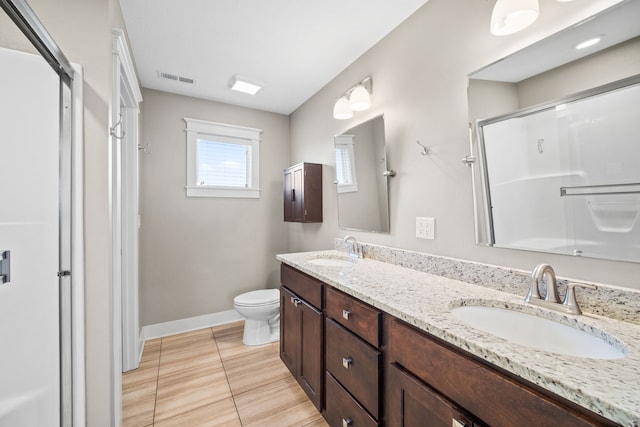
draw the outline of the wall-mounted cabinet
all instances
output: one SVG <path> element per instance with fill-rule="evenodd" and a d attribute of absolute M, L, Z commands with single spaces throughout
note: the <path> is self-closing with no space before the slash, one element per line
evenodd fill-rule
<path fill-rule="evenodd" d="M 322 222 L 322 212 L 323 208 L 322 201 L 322 165 L 313 163 L 300 163 L 284 170 L 284 185 L 283 189 L 284 197 L 284 221 L 291 222 L 300 222 L 305 223 Z"/>

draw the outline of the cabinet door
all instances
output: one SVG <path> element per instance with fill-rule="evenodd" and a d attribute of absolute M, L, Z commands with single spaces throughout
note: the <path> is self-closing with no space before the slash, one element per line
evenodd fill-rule
<path fill-rule="evenodd" d="M 420 381 L 415 378 L 394 363 L 390 368 L 388 390 L 388 427 L 420 427 L 424 426 L 437 427 L 472 427 L 485 425 L 459 409 L 454 404 Z"/>
<path fill-rule="evenodd" d="M 298 362 L 300 358 L 301 346 L 301 334 L 300 330 L 301 320 L 301 312 L 296 306 L 295 302 L 297 297 L 282 286 L 280 290 L 281 297 L 280 302 L 281 319 L 280 332 L 280 355 L 281 359 L 293 375 L 297 379 L 299 370 Z"/>
<path fill-rule="evenodd" d="M 284 172 L 284 185 L 283 189 L 284 207 L 284 221 L 291 221 L 294 219 L 293 198 L 293 174 L 289 171 Z"/>
<path fill-rule="evenodd" d="M 320 410 L 322 409 L 324 392 L 323 371 L 323 317 L 322 312 L 303 301 L 298 306 L 300 314 L 300 328 L 301 332 L 300 341 L 301 345 L 300 356 L 300 362 L 299 381 L 302 387 L 310 398 L 313 404 Z"/>
<path fill-rule="evenodd" d="M 291 191 L 292 197 L 293 219 L 296 221 L 304 221 L 304 205 L 303 176 L 303 168 L 297 168 L 292 171 L 292 177 L 293 185 L 292 192 Z"/>

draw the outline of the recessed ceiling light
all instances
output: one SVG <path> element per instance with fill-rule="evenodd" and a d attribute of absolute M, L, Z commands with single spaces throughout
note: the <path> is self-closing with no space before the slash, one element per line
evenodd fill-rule
<path fill-rule="evenodd" d="M 243 76 L 238 75 L 234 75 L 230 80 L 228 86 L 233 90 L 249 94 L 254 95 L 263 87 L 263 83 L 256 80 L 250 79 Z"/>
<path fill-rule="evenodd" d="M 597 36 L 592 38 L 591 38 L 580 43 L 575 46 L 575 49 L 579 50 L 587 48 L 592 46 L 600 42 L 601 41 L 603 36 Z"/>

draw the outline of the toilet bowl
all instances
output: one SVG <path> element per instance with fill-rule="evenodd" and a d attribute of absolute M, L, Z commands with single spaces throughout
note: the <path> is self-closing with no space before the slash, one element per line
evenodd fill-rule
<path fill-rule="evenodd" d="M 279 340 L 279 333 L 280 315 L 279 311 L 280 301 L 279 289 L 265 289 L 261 290 L 252 291 L 238 295 L 234 299 L 234 309 L 246 319 L 245 322 L 243 336 L 243 343 L 246 345 L 259 345 L 277 341 Z"/>

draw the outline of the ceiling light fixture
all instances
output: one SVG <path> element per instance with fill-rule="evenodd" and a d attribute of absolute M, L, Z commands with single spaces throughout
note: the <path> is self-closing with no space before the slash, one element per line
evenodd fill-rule
<path fill-rule="evenodd" d="M 367 76 L 359 83 L 349 89 L 341 96 L 337 100 L 334 106 L 333 113 L 333 118 L 340 120 L 349 119 L 353 117 L 353 111 L 364 111 L 370 108 L 371 106 L 372 80 L 370 76 Z"/>
<path fill-rule="evenodd" d="M 577 44 L 575 47 L 575 49 L 579 50 L 587 48 L 593 46 L 601 41 L 603 36 L 596 36 Z"/>
<path fill-rule="evenodd" d="M 539 5 L 538 0 L 497 0 L 494 6 L 491 17 L 490 30 L 492 34 L 499 36 L 512 34 L 522 30 L 532 24 L 538 18 L 539 12 Z"/>
<path fill-rule="evenodd" d="M 250 79 L 240 75 L 235 74 L 230 80 L 228 84 L 229 88 L 233 90 L 249 94 L 254 95 L 263 87 L 263 83 L 256 80 Z"/>

